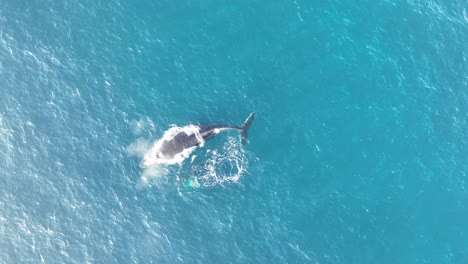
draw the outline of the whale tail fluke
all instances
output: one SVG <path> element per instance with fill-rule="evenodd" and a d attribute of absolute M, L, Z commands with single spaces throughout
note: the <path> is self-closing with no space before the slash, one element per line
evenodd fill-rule
<path fill-rule="evenodd" d="M 248 135 L 248 130 L 255 118 L 255 113 L 251 113 L 244 123 L 240 126 L 239 127 L 241 138 L 241 143 L 244 145 L 246 143 Z"/>

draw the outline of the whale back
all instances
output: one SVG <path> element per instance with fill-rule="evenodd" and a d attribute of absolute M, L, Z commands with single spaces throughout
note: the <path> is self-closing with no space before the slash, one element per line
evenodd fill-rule
<path fill-rule="evenodd" d="M 170 140 L 166 140 L 161 144 L 160 152 L 163 157 L 167 159 L 172 159 L 174 156 L 188 148 L 200 145 L 201 143 L 196 134 L 188 134 L 185 132 L 180 132 L 171 139 Z M 230 126 L 223 124 L 204 124 L 198 125 L 199 131 L 199 135 L 205 140 L 211 139 L 215 135 L 225 130 L 230 129 L 237 129 L 236 127 Z"/>
<path fill-rule="evenodd" d="M 176 154 L 180 153 L 185 149 L 193 147 L 199 145 L 200 143 L 197 139 L 195 134 L 193 134 L 189 135 L 184 132 L 180 132 L 175 136 L 172 139 L 164 141 L 161 146 L 160 151 L 160 152 L 164 158 L 168 159 L 172 159 Z"/>

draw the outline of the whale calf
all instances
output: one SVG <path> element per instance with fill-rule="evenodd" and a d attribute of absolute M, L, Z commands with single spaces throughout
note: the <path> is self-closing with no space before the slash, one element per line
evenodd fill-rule
<path fill-rule="evenodd" d="M 251 113 L 244 123 L 239 126 L 235 126 L 223 124 L 211 124 L 189 125 L 172 131 L 168 130 L 163 137 L 155 143 L 153 147 L 144 157 L 140 165 L 143 168 L 149 167 L 156 164 L 171 164 L 178 163 L 185 158 L 188 150 L 192 149 L 198 146 L 203 146 L 205 141 L 210 139 L 221 132 L 229 130 L 237 130 L 240 134 L 242 144 L 245 144 L 248 136 L 248 130 L 255 118 L 255 113 Z"/>

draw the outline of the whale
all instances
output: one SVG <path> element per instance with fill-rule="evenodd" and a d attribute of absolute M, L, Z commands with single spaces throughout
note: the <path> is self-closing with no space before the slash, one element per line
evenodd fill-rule
<path fill-rule="evenodd" d="M 167 133 L 169 129 L 160 140 L 156 141 L 152 149 L 146 153 L 140 164 L 140 167 L 145 168 L 158 164 L 170 164 L 179 163 L 181 159 L 175 158 L 181 155 L 183 160 L 187 151 L 199 146 L 203 146 L 205 142 L 222 132 L 232 130 L 238 131 L 240 135 L 242 145 L 246 144 L 248 135 L 248 131 L 255 118 L 255 113 L 251 113 L 245 121 L 241 125 L 237 126 L 216 123 L 193 125 L 188 125 L 172 131 L 173 133 Z"/>

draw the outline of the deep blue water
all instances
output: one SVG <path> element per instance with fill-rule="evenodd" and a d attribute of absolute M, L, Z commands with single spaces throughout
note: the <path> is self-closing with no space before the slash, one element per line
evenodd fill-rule
<path fill-rule="evenodd" d="M 328 1 L 118 1 L 50 1 L 0 0 L 0 263 L 468 263 L 468 3 L 462 0 Z M 147 186 L 139 186 L 144 171 L 138 166 L 142 158 L 131 154 L 132 146 L 157 140 L 170 126 L 212 121 L 239 125 L 254 110 L 258 115 L 249 132 L 249 144 L 242 148 L 235 133 L 222 134 L 194 152 L 198 161 L 171 167 Z M 179 181 L 213 158 L 213 151 L 229 163 L 214 163 L 219 182 L 197 189 L 185 189 Z M 242 159 L 242 170 L 234 182 L 225 177 L 233 168 L 228 161 Z"/>

